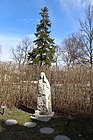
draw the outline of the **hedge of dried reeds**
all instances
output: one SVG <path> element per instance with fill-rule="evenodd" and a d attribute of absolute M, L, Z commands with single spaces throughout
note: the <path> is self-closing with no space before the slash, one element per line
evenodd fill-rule
<path fill-rule="evenodd" d="M 30 66 L 28 65 L 24 66 L 20 66 L 20 68 L 15 64 L 1 63 L 0 66 L 0 105 L 3 104 L 7 105 L 9 107 L 17 106 L 21 104 L 25 105 L 32 108 L 36 109 L 36 100 L 37 88 L 37 84 L 32 82 L 38 80 L 40 72 L 43 71 L 45 72 L 49 81 L 51 85 L 52 96 L 52 100 L 53 110 L 56 111 L 74 114 L 75 115 L 82 115 L 87 117 L 91 117 L 92 115 L 93 104 L 91 100 L 92 99 L 92 95 L 93 87 L 90 83 L 93 79 L 93 70 L 91 75 L 91 68 L 87 66 L 80 66 L 80 65 L 72 67 L 62 67 L 64 68 L 56 67 L 58 68 L 52 67 L 53 68 L 48 67 Z"/>

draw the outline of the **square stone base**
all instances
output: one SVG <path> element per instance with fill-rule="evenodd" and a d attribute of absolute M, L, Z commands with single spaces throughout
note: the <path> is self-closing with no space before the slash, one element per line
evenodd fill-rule
<path fill-rule="evenodd" d="M 51 114 L 45 115 L 39 115 L 39 111 L 37 110 L 36 109 L 35 114 L 31 114 L 33 115 L 29 118 L 38 120 L 43 121 L 48 121 L 53 117 L 54 113 L 54 112 L 49 113 Z"/>

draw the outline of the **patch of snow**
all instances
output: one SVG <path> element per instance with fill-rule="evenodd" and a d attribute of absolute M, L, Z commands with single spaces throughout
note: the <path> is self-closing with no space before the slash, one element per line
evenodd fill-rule
<path fill-rule="evenodd" d="M 37 81 L 31 81 L 32 84 L 37 84 L 39 82 Z"/>

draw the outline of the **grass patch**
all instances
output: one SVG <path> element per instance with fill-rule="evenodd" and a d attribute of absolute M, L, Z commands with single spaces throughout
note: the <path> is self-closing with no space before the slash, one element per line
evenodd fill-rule
<path fill-rule="evenodd" d="M 23 111 L 16 108 L 14 108 L 10 110 L 8 109 L 6 110 L 4 115 L 1 115 L 0 113 L 0 140 L 53 140 L 56 135 L 64 135 L 68 136 L 71 140 L 92 140 L 93 138 L 92 131 L 90 125 L 91 122 L 89 121 L 78 119 L 76 119 L 72 120 L 68 128 L 66 125 L 67 125 L 67 119 L 62 118 L 62 116 L 54 115 L 54 117 L 48 122 L 44 122 L 33 120 L 30 119 L 31 114 Z M 40 133 L 39 129 L 43 127 L 51 127 L 55 129 L 54 133 L 52 134 L 47 135 L 43 134 Z M 37 124 L 37 126 L 33 128 L 27 128 L 22 125 L 26 122 L 28 121 L 35 121 Z M 8 119 L 16 119 L 17 121 L 19 123 L 13 126 L 9 126 L 5 125 L 5 120 L 7 120 Z"/>

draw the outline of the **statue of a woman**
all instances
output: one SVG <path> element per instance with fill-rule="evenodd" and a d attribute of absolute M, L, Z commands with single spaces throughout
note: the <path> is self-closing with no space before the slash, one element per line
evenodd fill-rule
<path fill-rule="evenodd" d="M 40 115 L 47 115 L 51 113 L 52 112 L 51 99 L 51 90 L 49 82 L 47 78 L 46 77 L 45 73 L 43 72 L 40 73 L 40 78 L 38 82 L 38 87 L 37 102 L 37 110 L 38 110 Z"/>

